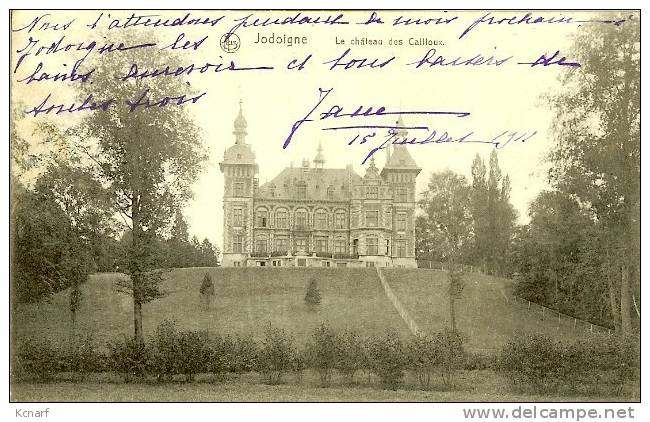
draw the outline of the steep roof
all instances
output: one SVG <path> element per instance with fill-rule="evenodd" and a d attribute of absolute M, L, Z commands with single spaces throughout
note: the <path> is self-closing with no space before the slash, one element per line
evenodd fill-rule
<path fill-rule="evenodd" d="M 243 143 L 241 144 L 236 144 L 232 145 L 224 151 L 224 155 L 223 164 L 244 164 L 255 165 L 255 155 L 252 150 L 251 145 Z"/>
<path fill-rule="evenodd" d="M 403 169 L 422 170 L 418 166 L 405 145 L 394 145 L 393 149 L 387 163 L 382 170 L 382 173 L 384 170 L 397 169 Z"/>
<path fill-rule="evenodd" d="M 361 183 L 362 178 L 350 167 L 342 169 L 300 167 L 286 168 L 270 181 L 260 186 L 257 196 L 263 198 L 286 199 L 299 199 L 297 186 L 306 185 L 306 199 L 313 200 L 332 200 L 341 201 L 350 199 L 353 185 Z M 328 189 L 332 189 L 332 196 L 328 196 Z"/>

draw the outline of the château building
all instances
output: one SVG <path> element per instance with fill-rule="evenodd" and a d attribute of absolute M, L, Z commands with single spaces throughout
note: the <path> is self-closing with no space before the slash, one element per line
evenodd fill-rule
<path fill-rule="evenodd" d="M 322 148 L 320 144 L 312 163 L 305 159 L 300 167 L 289 166 L 267 183 L 260 186 L 257 177 L 259 168 L 251 145 L 246 142 L 247 124 L 241 109 L 234 123 L 235 144 L 226 149 L 220 167 L 225 179 L 223 202 L 223 266 L 356 267 L 416 267 L 414 234 L 415 226 L 415 182 L 420 170 L 405 146 L 395 146 L 387 152 L 385 165 L 379 171 L 372 157 L 363 177 L 357 174 L 349 164 L 346 168 L 326 168 Z M 406 137 L 406 130 L 399 129 L 398 134 Z M 400 117 L 398 126 L 404 127 Z"/>

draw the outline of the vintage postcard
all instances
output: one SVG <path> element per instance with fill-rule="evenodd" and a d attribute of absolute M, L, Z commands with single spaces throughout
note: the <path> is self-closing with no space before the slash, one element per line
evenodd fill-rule
<path fill-rule="evenodd" d="M 10 18 L 10 184 L 11 402 L 640 402 L 640 175 L 640 10 L 12 10 Z M 634 418 L 632 406 L 578 407 L 570 417 L 551 406 L 520 408 L 520 418 Z M 481 418 L 482 408 L 469 405 L 458 415 Z M 44 417 L 45 407 L 31 406 L 22 417 Z"/>

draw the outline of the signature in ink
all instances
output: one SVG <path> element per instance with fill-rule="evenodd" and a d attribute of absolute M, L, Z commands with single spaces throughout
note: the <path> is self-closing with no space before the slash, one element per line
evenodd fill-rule
<path fill-rule="evenodd" d="M 484 136 L 478 135 L 473 131 L 462 132 L 460 135 L 454 135 L 445 130 L 433 129 L 426 127 L 419 127 L 415 130 L 423 130 L 427 132 L 425 136 L 414 136 L 404 135 L 402 131 L 404 127 L 389 129 L 385 139 L 377 146 L 371 148 L 361 164 L 365 164 L 375 153 L 384 149 L 391 145 L 403 145 L 408 146 L 434 144 L 485 144 L 494 146 L 497 149 L 501 149 L 512 143 L 524 143 L 536 135 L 538 131 L 524 132 L 505 130 L 500 132 L 494 136 Z M 350 146 L 356 143 L 363 145 L 373 138 L 375 133 L 367 134 L 358 141 L 361 135 L 357 135 L 347 144 Z"/>
<path fill-rule="evenodd" d="M 343 118 L 353 119 L 364 118 L 373 118 L 385 116 L 404 115 L 464 117 L 469 116 L 470 112 L 462 111 L 428 110 L 417 111 L 409 110 L 391 110 L 385 106 L 373 106 L 359 105 L 348 110 L 341 105 L 335 104 L 328 107 L 324 105 L 325 100 L 332 94 L 334 88 L 323 89 L 319 87 L 319 98 L 315 105 L 301 118 L 295 121 L 283 143 L 283 149 L 287 148 L 295 135 L 303 124 L 315 121 L 332 121 Z M 332 126 L 322 129 L 326 130 L 372 129 L 399 129 L 400 127 L 392 125 L 371 124 L 366 122 L 365 124 Z M 413 129 L 421 129 L 421 127 L 409 127 Z"/>

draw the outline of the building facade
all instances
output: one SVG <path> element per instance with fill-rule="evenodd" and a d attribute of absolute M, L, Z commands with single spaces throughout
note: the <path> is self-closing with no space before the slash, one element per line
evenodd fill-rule
<path fill-rule="evenodd" d="M 312 164 L 306 159 L 300 167 L 288 167 L 270 181 L 260 186 L 257 177 L 259 168 L 251 145 L 246 143 L 247 125 L 241 106 L 234 123 L 235 144 L 226 149 L 220 168 L 225 180 L 223 202 L 223 266 L 356 267 L 416 267 L 415 254 L 415 182 L 420 170 L 405 146 L 396 146 L 388 151 L 385 164 L 380 172 L 372 158 L 362 178 L 350 166 L 340 169 L 325 167 L 325 159 L 320 144 Z M 398 134 L 406 137 L 406 131 L 402 129 Z M 404 126 L 399 119 L 398 126 Z"/>

